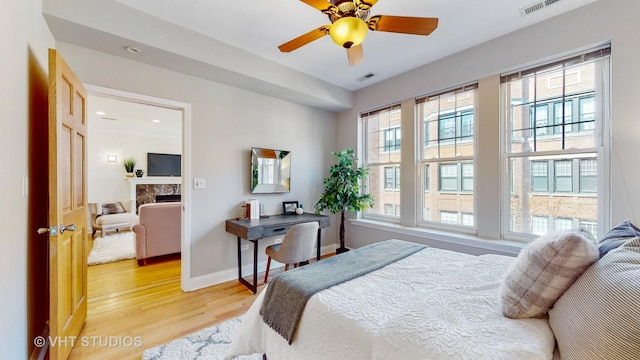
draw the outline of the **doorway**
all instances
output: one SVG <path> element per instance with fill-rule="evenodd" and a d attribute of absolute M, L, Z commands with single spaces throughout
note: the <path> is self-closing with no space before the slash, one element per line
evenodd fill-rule
<path fill-rule="evenodd" d="M 180 184 L 180 194 L 182 203 L 181 228 L 181 286 L 184 291 L 189 291 L 190 267 L 190 246 L 188 242 L 190 230 L 190 190 L 188 184 L 190 164 L 189 142 L 190 136 L 190 104 L 97 86 L 85 85 L 89 92 L 88 163 L 88 202 L 100 202 L 109 200 L 136 197 L 136 183 L 147 177 L 147 153 L 181 154 L 182 160 L 181 180 L 174 179 L 173 184 Z M 125 177 L 124 158 L 136 158 L 136 169 L 145 171 L 141 178 L 132 180 Z"/>

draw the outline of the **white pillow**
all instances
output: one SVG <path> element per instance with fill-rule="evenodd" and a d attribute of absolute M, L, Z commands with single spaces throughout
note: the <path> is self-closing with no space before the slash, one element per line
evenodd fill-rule
<path fill-rule="evenodd" d="M 549 312 L 549 323 L 556 337 L 562 360 L 581 359 L 640 359 L 640 238 L 636 238 L 609 252 L 589 268 L 558 300 L 555 305 Z"/>
<path fill-rule="evenodd" d="M 580 231 L 564 231 L 551 233 L 540 237 L 529 244 L 522 250 L 509 269 L 500 289 L 501 303 L 501 310 L 504 316 L 511 318 L 543 317 L 555 302 L 589 266 L 599 258 L 598 248 L 594 239 L 589 233 Z"/>

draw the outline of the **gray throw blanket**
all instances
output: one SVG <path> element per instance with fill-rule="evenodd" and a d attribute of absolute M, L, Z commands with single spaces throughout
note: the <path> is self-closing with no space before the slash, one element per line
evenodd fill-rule
<path fill-rule="evenodd" d="M 317 292 L 345 282 L 383 267 L 408 256 L 426 247 L 422 245 L 398 240 L 388 240 L 382 242 L 371 244 L 361 248 L 322 260 L 318 262 L 283 273 L 274 278 L 268 285 L 260 311 L 264 322 L 287 340 L 291 344 L 298 323 L 308 299 Z"/>

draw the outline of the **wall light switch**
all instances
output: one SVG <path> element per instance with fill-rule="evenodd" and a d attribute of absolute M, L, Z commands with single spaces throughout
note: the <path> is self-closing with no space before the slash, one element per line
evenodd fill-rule
<path fill-rule="evenodd" d="M 195 189 L 199 189 L 204 188 L 206 187 L 204 178 L 194 178 L 193 182 L 193 186 Z"/>

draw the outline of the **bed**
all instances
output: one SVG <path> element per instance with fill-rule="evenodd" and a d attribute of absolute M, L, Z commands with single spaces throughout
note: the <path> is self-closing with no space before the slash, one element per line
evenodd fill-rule
<path fill-rule="evenodd" d="M 230 347 L 227 358 L 261 358 L 264 353 L 269 360 L 356 359 L 553 359 L 572 360 L 595 359 L 640 359 L 640 230 L 627 219 L 607 231 L 597 242 L 587 231 L 575 230 L 548 233 L 527 244 L 516 258 L 494 255 L 475 256 L 431 248 L 398 240 L 389 240 L 367 246 L 280 275 L 259 296 L 245 315 Z M 281 310 L 268 305 L 293 303 L 288 293 L 284 301 L 274 302 L 274 292 L 282 299 L 281 284 L 291 279 L 304 285 L 292 289 L 301 290 L 309 283 L 305 272 L 328 278 L 341 277 L 333 268 L 359 262 L 358 257 L 373 263 L 383 262 L 383 266 L 347 281 L 309 295 L 304 308 L 275 317 L 287 319 L 291 314 L 301 314 L 294 332 L 281 335 L 272 329 L 271 310 Z M 419 249 L 397 257 L 387 243 Z M 373 247 L 386 250 L 383 257 L 369 256 Z M 283 328 L 275 326 L 281 334 Z"/>
<path fill-rule="evenodd" d="M 547 318 L 511 319 L 503 316 L 500 309 L 498 292 L 505 273 L 515 258 L 496 255 L 476 256 L 433 248 L 425 248 L 382 268 L 317 293 L 308 300 L 291 344 L 263 322 L 259 311 L 266 292 L 262 291 L 244 317 L 227 354 L 227 358 L 257 353 L 266 355 L 269 360 L 284 359 L 486 359 L 550 359 L 554 357 L 555 339 Z"/>

